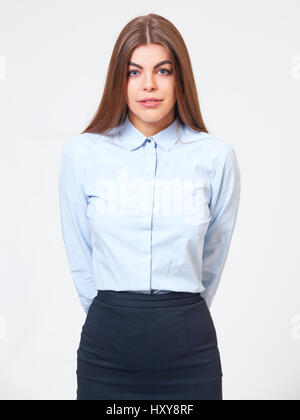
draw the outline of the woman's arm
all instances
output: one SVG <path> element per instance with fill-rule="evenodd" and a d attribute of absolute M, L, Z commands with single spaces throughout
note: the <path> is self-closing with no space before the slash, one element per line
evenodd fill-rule
<path fill-rule="evenodd" d="M 87 206 L 87 202 L 83 187 L 84 172 L 83 167 L 83 161 L 87 152 L 80 147 L 82 137 L 79 135 L 66 144 L 63 151 L 59 179 L 59 189 L 60 211 L 62 233 L 69 264 L 71 275 L 81 303 L 87 315 L 90 304 L 97 293 L 94 283 L 92 260 L 92 248 L 91 237 L 88 220 L 86 214 Z"/>
<path fill-rule="evenodd" d="M 241 183 L 240 179 L 241 177 L 239 166 L 234 150 L 230 148 L 225 157 L 224 162 L 218 165 L 212 184 L 212 196 L 210 204 L 210 209 L 212 217 L 205 237 L 203 253 L 203 263 L 202 280 L 205 290 L 200 294 L 205 298 L 209 309 L 219 284 L 223 270 L 228 254 L 232 236 L 235 226 L 240 201 Z"/>

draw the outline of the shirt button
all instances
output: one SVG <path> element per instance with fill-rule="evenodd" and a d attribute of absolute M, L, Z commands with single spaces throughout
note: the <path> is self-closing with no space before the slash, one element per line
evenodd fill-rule
<path fill-rule="evenodd" d="M 148 141 L 150 144 L 152 140 L 150 139 L 148 139 Z"/>

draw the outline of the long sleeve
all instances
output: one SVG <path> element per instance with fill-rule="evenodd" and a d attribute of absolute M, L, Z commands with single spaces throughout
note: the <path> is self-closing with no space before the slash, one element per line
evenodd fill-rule
<path fill-rule="evenodd" d="M 220 282 L 221 277 L 228 254 L 234 229 L 236 222 L 240 199 L 241 187 L 241 174 L 237 159 L 234 150 L 231 148 L 227 153 L 223 163 L 216 168 L 214 179 L 212 183 L 212 197 L 210 203 L 210 208 L 212 217 L 204 240 L 202 272 L 202 281 L 205 289 L 201 294 L 205 299 L 209 309 Z"/>
<path fill-rule="evenodd" d="M 63 238 L 71 274 L 81 304 L 86 314 L 87 314 L 91 303 L 97 292 L 94 282 L 92 262 L 92 248 L 91 237 L 88 220 L 86 214 L 87 206 L 87 202 L 83 187 L 84 164 L 83 163 L 86 156 L 86 151 L 80 148 L 80 137 L 75 137 L 65 145 L 62 156 L 59 178 L 59 195 L 61 226 Z"/>

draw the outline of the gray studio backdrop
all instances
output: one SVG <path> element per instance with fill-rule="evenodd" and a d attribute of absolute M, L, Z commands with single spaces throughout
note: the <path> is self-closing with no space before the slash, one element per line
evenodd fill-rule
<path fill-rule="evenodd" d="M 62 149 L 66 142 L 85 128 L 99 103 L 113 46 L 120 31 L 130 19 L 142 14 L 158 13 L 172 21 L 182 33 L 190 53 L 204 120 L 212 133 L 222 138 L 235 149 L 241 169 L 242 191 L 238 220 L 226 266 L 211 311 L 217 330 L 223 368 L 224 399 L 300 399 L 300 374 L 299 197 L 300 24 L 300 4 L 298 0 L 201 0 L 184 2 L 171 0 L 146 2 L 133 0 L 129 2 L 86 0 L 0 0 L 0 182 L 1 186 L 0 285 L 0 399 L 76 399 L 76 352 L 85 315 L 80 305 L 71 279 L 61 236 L 58 201 L 58 174 Z"/>

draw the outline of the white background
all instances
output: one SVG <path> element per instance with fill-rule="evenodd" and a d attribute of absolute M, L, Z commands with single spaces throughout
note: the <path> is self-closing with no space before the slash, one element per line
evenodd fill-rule
<path fill-rule="evenodd" d="M 113 46 L 120 31 L 132 18 L 149 13 L 157 13 L 169 19 L 181 32 L 190 53 L 204 120 L 210 131 L 232 145 L 238 157 L 242 179 L 242 193 L 238 219 L 225 269 L 211 311 L 217 331 L 223 369 L 223 385 L 224 399 L 300 399 L 300 343 L 299 228 L 300 56 L 300 2 L 296 0 L 202 0 L 184 2 L 171 0 L 145 2 L 133 0 L 129 2 L 85 0 L 0 0 L 0 186 L 1 190 L 0 281 L 0 399 L 76 399 L 76 352 L 85 315 L 78 299 L 70 276 L 60 228 L 58 200 L 58 173 L 63 145 L 87 126 L 99 103 Z"/>

